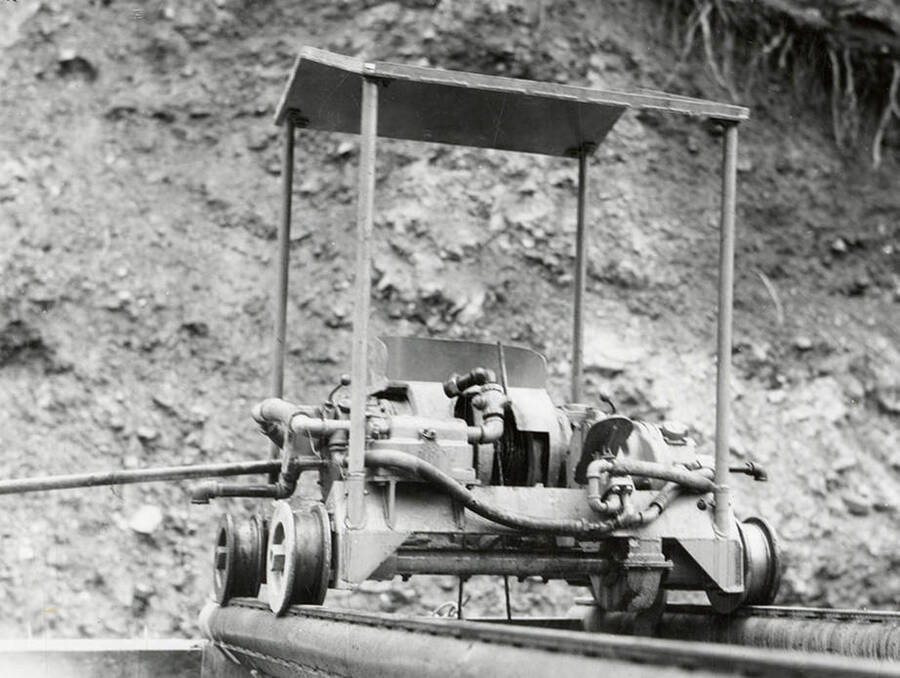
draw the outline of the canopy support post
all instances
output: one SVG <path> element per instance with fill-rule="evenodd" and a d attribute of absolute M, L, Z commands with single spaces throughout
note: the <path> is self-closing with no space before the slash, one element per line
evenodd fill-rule
<path fill-rule="evenodd" d="M 728 535 L 731 504 L 729 481 L 730 380 L 731 372 L 734 266 L 736 191 L 736 167 L 738 136 L 737 123 L 724 123 L 722 191 L 720 225 L 718 310 L 715 457 L 715 507 L 714 520 L 717 533 Z"/>
<path fill-rule="evenodd" d="M 284 389 L 284 370 L 287 304 L 289 275 L 291 222 L 292 214 L 292 193 L 294 162 L 295 125 L 289 114 L 284 121 L 284 139 L 281 176 L 282 180 L 282 194 L 281 217 L 278 233 L 279 264 L 276 292 L 275 321 L 275 339 L 273 352 L 272 393 L 273 397 L 282 397 Z M 270 455 L 273 459 L 280 456 L 280 448 L 272 443 Z M 278 478 L 278 471 L 269 474 L 269 483 L 275 483 Z"/>
<path fill-rule="evenodd" d="M 362 83 L 357 219 L 357 246 L 355 272 L 355 304 L 354 309 L 351 366 L 351 399 L 348 468 L 348 496 L 347 515 L 348 527 L 352 529 L 362 527 L 365 519 L 364 488 L 365 474 L 364 463 L 366 432 L 366 407 L 368 328 L 370 309 L 370 293 L 371 281 L 370 268 L 372 241 L 375 180 L 375 157 L 378 121 L 378 84 L 376 80 L 364 77 Z"/>
<path fill-rule="evenodd" d="M 592 145 L 584 144 L 578 151 L 577 225 L 576 230 L 576 261 L 574 283 L 574 305 L 571 397 L 573 403 L 582 402 L 583 394 L 583 330 L 584 320 L 583 313 L 586 273 L 586 249 L 585 228 L 587 173 L 587 157 L 593 149 Z"/>

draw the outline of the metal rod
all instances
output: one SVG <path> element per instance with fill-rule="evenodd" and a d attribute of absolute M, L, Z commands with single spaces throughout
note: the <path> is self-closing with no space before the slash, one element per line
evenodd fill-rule
<path fill-rule="evenodd" d="M 284 140 L 282 162 L 282 207 L 278 235 L 278 277 L 276 289 L 275 324 L 275 340 L 273 350 L 272 397 L 280 398 L 284 393 L 284 368 L 287 306 L 289 275 L 293 172 L 294 166 L 294 145 L 295 141 L 294 124 L 289 115 L 284 124 Z M 272 459 L 277 457 L 281 454 L 278 446 L 273 443 L 270 452 Z M 270 484 L 277 481 L 277 472 L 269 475 Z"/>
<path fill-rule="evenodd" d="M 503 577 L 504 581 L 505 604 L 506 616 L 507 620 L 512 620 L 511 608 L 510 591 L 509 576 L 505 573 Z"/>
<path fill-rule="evenodd" d="M 735 226 L 736 194 L 736 168 L 738 133 L 736 124 L 726 125 L 723 146 L 723 167 L 720 227 L 718 312 L 716 412 L 715 455 L 715 526 L 718 532 L 724 534 L 728 533 L 731 506 L 730 491 L 728 486 L 729 474 L 730 385 L 732 338 Z"/>
<path fill-rule="evenodd" d="M 508 396 L 508 376 L 505 358 L 505 353 L 503 345 L 501 341 L 497 342 L 500 383 L 504 394 Z"/>
<path fill-rule="evenodd" d="M 376 150 L 378 102 L 378 83 L 373 80 L 363 77 L 362 88 L 358 200 L 357 223 L 356 281 L 353 327 L 351 371 L 351 400 L 348 469 L 348 522 L 351 527 L 362 526 L 364 518 L 364 494 L 365 417 L 367 377 L 367 349 L 370 300 L 370 265 L 372 241 L 375 178 L 375 154 Z"/>
<path fill-rule="evenodd" d="M 462 578 L 481 575 L 505 577 L 504 587 L 507 600 L 510 600 L 509 576 L 522 577 L 536 576 L 549 579 L 584 578 L 602 571 L 608 565 L 608 561 L 598 555 L 582 556 L 557 553 L 553 554 L 531 550 L 496 552 L 459 549 L 437 549 L 432 552 L 408 550 L 401 549 L 386 559 L 379 568 L 381 572 L 397 575 L 454 575 Z"/>
<path fill-rule="evenodd" d="M 147 469 L 135 469 L 18 479 L 0 481 L 0 495 L 12 494 L 83 487 L 118 485 L 209 477 L 243 475 L 261 473 L 277 473 L 281 466 L 281 462 L 277 460 L 265 460 L 162 467 Z"/>
<path fill-rule="evenodd" d="M 586 272 L 586 261 L 585 252 L 586 248 L 585 229 L 586 197 L 586 177 L 588 149 L 582 148 L 578 155 L 577 229 L 576 234 L 576 260 L 574 286 L 573 354 L 572 361 L 572 379 L 571 392 L 572 402 L 582 402 L 583 348 L 583 327 L 584 323 L 583 312 Z"/>

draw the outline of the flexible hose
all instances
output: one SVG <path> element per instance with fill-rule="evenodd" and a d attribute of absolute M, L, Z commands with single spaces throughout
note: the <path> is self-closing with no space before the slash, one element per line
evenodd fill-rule
<path fill-rule="evenodd" d="M 405 470 L 437 486 L 452 498 L 474 513 L 499 524 L 516 529 L 537 532 L 572 535 L 597 535 L 610 533 L 622 527 L 617 520 L 592 521 L 584 519 L 544 518 L 519 513 L 479 500 L 464 486 L 435 466 L 411 454 L 393 450 L 367 450 L 365 457 L 367 466 L 387 466 Z"/>

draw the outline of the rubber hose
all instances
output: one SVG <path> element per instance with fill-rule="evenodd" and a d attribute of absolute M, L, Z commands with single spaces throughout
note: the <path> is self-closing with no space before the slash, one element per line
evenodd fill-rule
<path fill-rule="evenodd" d="M 617 520 L 592 521 L 581 519 L 560 519 L 536 517 L 511 511 L 479 500 L 464 486 L 435 466 L 411 454 L 393 450 L 366 450 L 365 461 L 368 466 L 387 466 L 402 469 L 416 475 L 440 488 L 452 498 L 474 513 L 494 522 L 509 527 L 528 531 L 570 535 L 594 535 L 610 533 L 621 527 Z"/>

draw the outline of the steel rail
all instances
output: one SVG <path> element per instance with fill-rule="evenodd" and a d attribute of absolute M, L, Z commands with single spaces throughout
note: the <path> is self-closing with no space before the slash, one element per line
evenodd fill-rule
<path fill-rule="evenodd" d="M 892 669 L 900 675 L 900 612 L 777 606 L 751 606 L 739 609 L 728 615 L 715 614 L 707 605 L 669 605 L 649 632 L 655 637 L 676 640 L 728 644 L 786 650 L 797 650 L 892 662 Z M 605 613 L 588 603 L 589 607 L 582 620 L 585 628 L 591 631 L 629 635 L 640 635 L 648 632 L 647 621 L 632 613 Z"/>
<path fill-rule="evenodd" d="M 291 607 L 283 618 L 272 615 L 266 604 L 254 599 L 238 599 L 223 608 L 210 603 L 201 615 L 201 625 L 213 650 L 225 653 L 247 668 L 272 676 L 300 675 L 366 677 L 499 676 L 593 675 L 601 671 L 619 676 L 694 676 L 733 675 L 740 676 L 880 676 L 900 674 L 885 663 L 816 654 L 579 632 L 514 624 L 468 622 L 431 618 L 408 619 L 391 615 L 306 606 Z"/>
<path fill-rule="evenodd" d="M 900 611 L 876 610 L 841 608 L 820 608 L 797 606 L 783 606 L 768 605 L 764 606 L 748 606 L 740 608 L 732 613 L 731 617 L 755 617 L 759 616 L 798 619 L 823 619 L 837 621 L 863 621 L 869 623 L 895 623 L 900 625 Z M 709 612 L 709 607 L 701 605 L 671 605 L 670 608 L 675 611 L 697 614 Z"/>

